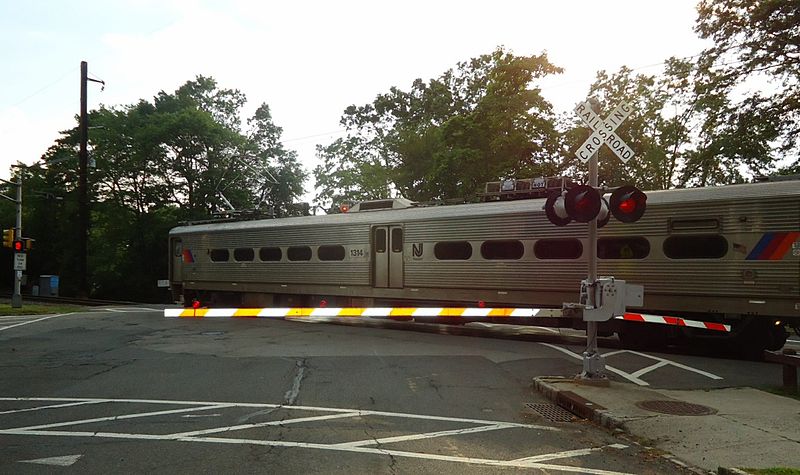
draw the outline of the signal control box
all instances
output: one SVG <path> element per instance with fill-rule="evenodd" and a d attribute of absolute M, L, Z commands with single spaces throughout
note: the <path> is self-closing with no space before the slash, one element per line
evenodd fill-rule
<path fill-rule="evenodd" d="M 584 321 L 600 322 L 609 320 L 614 317 L 624 315 L 628 306 L 635 307 L 643 306 L 644 287 L 640 285 L 626 283 L 626 281 L 617 279 L 613 277 L 602 277 L 597 279 L 592 286 L 588 280 L 581 281 L 580 304 L 565 304 L 565 309 L 580 310 Z M 594 306 L 588 306 L 588 295 L 590 291 L 594 291 Z"/>

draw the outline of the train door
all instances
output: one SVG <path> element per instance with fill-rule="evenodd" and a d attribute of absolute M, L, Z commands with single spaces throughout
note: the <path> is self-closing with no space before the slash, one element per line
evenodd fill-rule
<path fill-rule="evenodd" d="M 181 239 L 177 238 L 172 238 L 170 243 L 171 255 L 170 278 L 171 282 L 182 282 L 182 267 L 183 259 L 182 261 L 183 252 Z"/>
<path fill-rule="evenodd" d="M 403 230 L 401 226 L 395 225 L 387 225 L 372 227 L 373 270 L 374 282 L 374 287 L 385 288 L 403 288 Z"/>

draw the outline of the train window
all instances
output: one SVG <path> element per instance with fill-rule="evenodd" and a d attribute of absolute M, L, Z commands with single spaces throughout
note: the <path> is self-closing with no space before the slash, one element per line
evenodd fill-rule
<path fill-rule="evenodd" d="M 211 261 L 216 262 L 227 262 L 229 259 L 229 253 L 228 249 L 210 249 L 209 253 Z"/>
<path fill-rule="evenodd" d="M 472 254 L 472 247 L 470 243 L 466 241 L 447 241 L 445 242 L 439 242 L 435 244 L 434 249 L 435 257 L 440 260 L 469 260 Z"/>
<path fill-rule="evenodd" d="M 280 261 L 282 258 L 282 250 L 278 247 L 264 247 L 259 249 L 259 259 L 262 261 Z"/>
<path fill-rule="evenodd" d="M 386 252 L 386 230 L 383 228 L 376 228 L 374 231 L 374 237 L 375 253 L 382 253 Z"/>
<path fill-rule="evenodd" d="M 728 242 L 722 235 L 686 235 L 684 236 L 671 236 L 666 239 L 663 245 L 664 254 L 669 258 L 674 259 L 714 259 L 724 257 L 728 250 Z"/>
<path fill-rule="evenodd" d="M 345 250 L 343 246 L 339 245 L 328 245 L 326 246 L 320 246 L 318 249 L 318 256 L 321 261 L 339 261 L 344 260 L 345 254 Z"/>
<path fill-rule="evenodd" d="M 254 261 L 254 250 L 251 248 L 235 248 L 233 254 L 235 261 Z"/>
<path fill-rule="evenodd" d="M 308 246 L 300 246 L 296 247 L 289 247 L 287 251 L 287 256 L 290 261 L 306 261 L 310 260 L 312 255 L 312 249 Z"/>
<path fill-rule="evenodd" d="M 391 244 L 392 252 L 402 252 L 403 240 L 403 234 L 401 228 L 393 228 L 391 231 Z"/>
<path fill-rule="evenodd" d="M 601 259 L 644 259 L 649 255 L 650 249 L 650 245 L 647 239 L 640 237 L 621 237 L 619 238 L 599 238 L 597 245 L 597 256 Z"/>
<path fill-rule="evenodd" d="M 481 254 L 484 259 L 491 259 L 489 260 L 501 259 L 516 260 L 521 259 L 524 253 L 524 247 L 521 241 L 515 240 L 493 240 L 493 241 L 484 241 L 481 246 Z"/>
<path fill-rule="evenodd" d="M 537 258 L 542 259 L 577 259 L 581 257 L 582 253 L 582 243 L 577 239 L 539 239 L 534 246 L 534 252 Z"/>

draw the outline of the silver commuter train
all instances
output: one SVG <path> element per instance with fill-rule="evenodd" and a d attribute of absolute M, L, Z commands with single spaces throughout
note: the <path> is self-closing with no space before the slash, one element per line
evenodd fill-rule
<path fill-rule="evenodd" d="M 404 305 L 408 306 L 441 305 L 475 306 L 480 300 L 491 306 L 560 307 L 563 302 L 577 301 L 579 281 L 586 276 L 587 225 L 572 223 L 562 228 L 549 223 L 543 211 L 544 198 L 441 206 L 418 206 L 401 199 L 360 203 L 347 213 L 327 215 L 179 226 L 170 231 L 170 281 L 174 299 L 189 302 L 196 299 L 209 306 L 316 306 L 324 299 L 332 306 Z M 611 221 L 598 232 L 598 275 L 611 275 L 645 287 L 643 313 L 679 316 L 733 324 L 732 340 L 754 352 L 782 347 L 787 337 L 784 326 L 800 326 L 800 181 L 785 181 L 649 192 L 646 215 L 634 224 Z M 640 347 L 661 345 L 667 336 L 705 336 L 702 330 L 670 328 L 674 335 L 652 325 L 609 322 L 600 331 L 617 332 L 622 340 Z"/>

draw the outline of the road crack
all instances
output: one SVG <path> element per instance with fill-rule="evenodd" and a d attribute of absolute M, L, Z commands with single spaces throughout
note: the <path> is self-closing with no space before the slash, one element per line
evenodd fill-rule
<path fill-rule="evenodd" d="M 295 404 L 300 391 L 302 381 L 305 375 L 305 372 L 308 367 L 305 359 L 296 360 L 296 373 L 293 381 L 292 388 L 285 393 L 283 406 L 284 405 L 290 406 Z"/>

